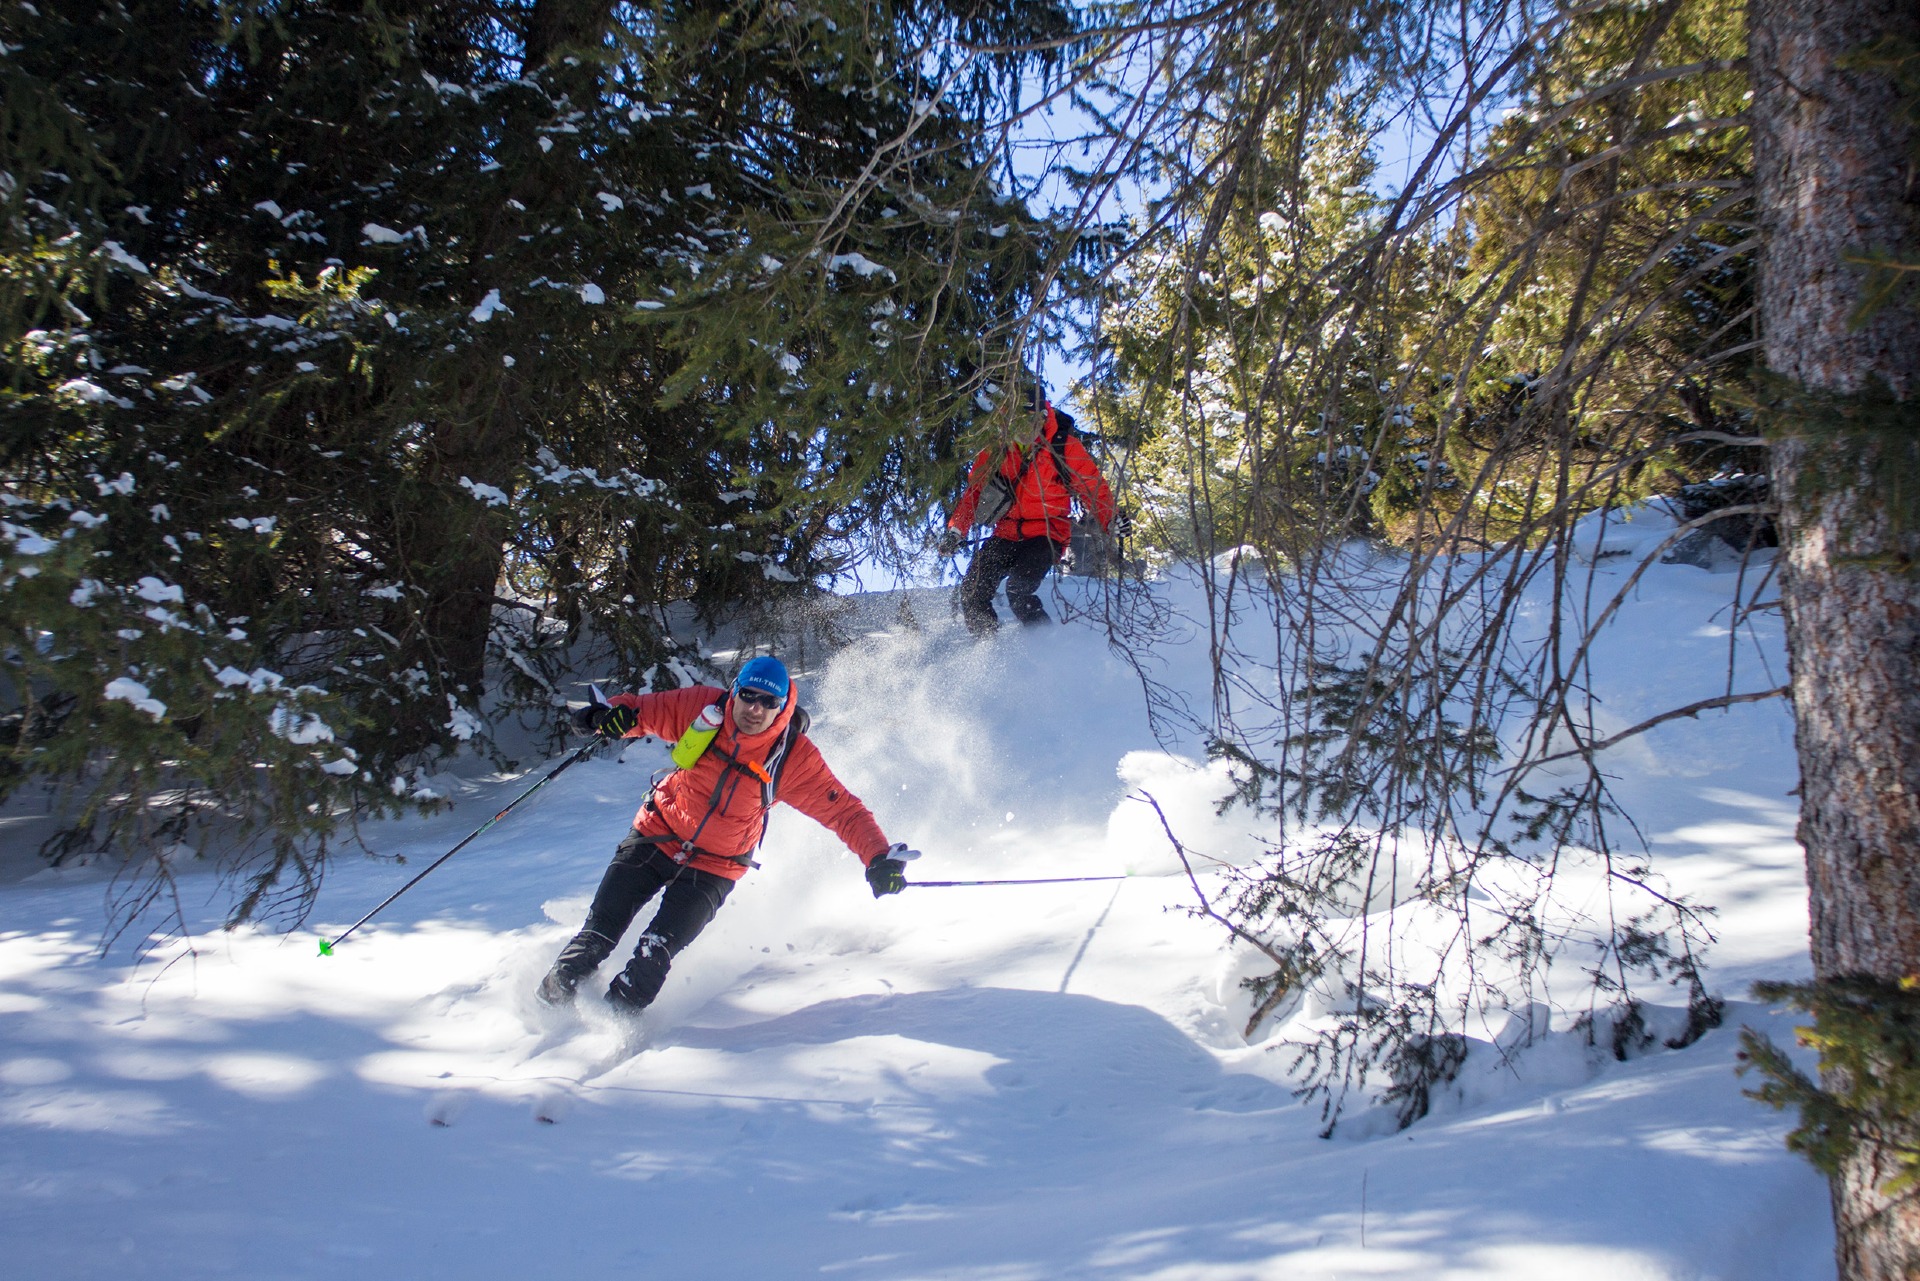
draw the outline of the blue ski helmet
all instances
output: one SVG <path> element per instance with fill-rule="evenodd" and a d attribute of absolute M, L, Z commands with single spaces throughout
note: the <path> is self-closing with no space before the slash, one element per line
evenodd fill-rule
<path fill-rule="evenodd" d="M 790 688 L 790 679 L 786 668 L 779 659 L 769 656 L 763 656 L 752 659 L 742 667 L 733 684 L 733 690 L 752 689 L 768 693 L 785 704 Z"/>

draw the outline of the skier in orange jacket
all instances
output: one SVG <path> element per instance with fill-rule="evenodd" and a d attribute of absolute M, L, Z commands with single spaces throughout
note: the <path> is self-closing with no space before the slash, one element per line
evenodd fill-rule
<path fill-rule="evenodd" d="M 963 620 L 975 635 L 991 634 L 1000 624 L 991 599 L 1004 579 L 1010 609 L 1021 624 L 1038 624 L 1050 621 L 1037 593 L 1041 581 L 1060 559 L 1072 536 L 1071 511 L 1075 499 L 1092 512 L 1102 531 L 1114 531 L 1117 510 L 1111 489 L 1074 429 L 1074 419 L 1050 405 L 1036 388 L 1028 404 L 1039 411 L 1041 430 L 1032 443 L 1005 449 L 983 448 L 972 466 L 968 486 L 952 512 L 939 547 L 950 555 L 973 526 L 987 483 L 997 472 L 1014 491 L 1011 506 L 993 525 L 991 536 L 980 546 L 961 581 L 959 596 Z"/>
<path fill-rule="evenodd" d="M 875 897 L 899 892 L 905 886 L 904 866 L 917 852 L 889 842 L 864 804 L 835 777 L 806 733 L 791 679 L 779 659 L 761 656 L 744 665 L 729 691 L 703 685 L 654 694 L 621 694 L 576 713 L 575 726 L 611 738 L 651 736 L 683 742 L 699 730 L 703 712 L 719 723 L 699 756 L 654 786 L 604 874 L 583 927 L 563 949 L 537 990 L 541 1001 L 556 1006 L 573 1000 L 578 984 L 610 955 L 642 906 L 663 889 L 660 905 L 624 970 L 613 978 L 606 999 L 618 1008 L 637 1013 L 658 996 L 673 959 L 705 928 L 751 865 L 774 802 L 786 802 L 830 829 L 860 858 Z"/>

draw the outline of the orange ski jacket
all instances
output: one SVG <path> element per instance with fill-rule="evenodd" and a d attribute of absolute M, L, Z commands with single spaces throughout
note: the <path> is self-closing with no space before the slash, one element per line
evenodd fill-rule
<path fill-rule="evenodd" d="M 743 876 L 765 829 L 763 778 L 769 758 L 789 726 L 797 703 L 797 685 L 771 726 L 759 734 L 744 737 L 736 726 L 728 697 L 723 726 L 692 769 L 676 770 L 660 782 L 636 815 L 633 827 L 643 835 L 675 838 L 660 848 L 691 867 L 735 880 Z M 795 736 L 779 774 L 776 802 L 785 802 L 833 831 L 867 866 L 891 846 L 867 807 L 833 775 L 816 746 L 803 732 Z M 626 737 L 652 736 L 675 742 L 702 710 L 718 701 L 727 691 L 712 686 L 694 686 L 660 693 L 613 695 L 608 702 L 634 709 L 639 720 Z"/>
<path fill-rule="evenodd" d="M 1077 497 L 1095 517 L 1103 531 L 1110 528 L 1116 509 L 1111 489 L 1077 435 L 1069 432 L 1059 453 L 1067 465 L 1063 475 L 1053 448 L 1043 446 L 1020 484 L 1009 512 L 993 526 L 992 537 L 1014 540 L 1045 537 L 1062 546 L 1071 540 L 1071 502 Z M 1029 445 L 982 449 L 971 467 L 968 485 L 947 524 L 964 534 L 969 531 L 986 482 L 995 473 L 994 458 L 1000 457 L 998 470 L 1010 483 L 1019 477 Z M 1058 413 L 1048 404 L 1044 429 L 1046 442 L 1050 445 L 1061 430 Z"/>

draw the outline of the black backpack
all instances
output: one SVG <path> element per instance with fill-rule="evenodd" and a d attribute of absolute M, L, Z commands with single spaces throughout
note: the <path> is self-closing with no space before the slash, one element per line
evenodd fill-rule
<path fill-rule="evenodd" d="M 1061 482 L 1071 492 L 1071 471 L 1066 462 L 1064 451 L 1067 440 L 1075 430 L 1075 423 L 1072 417 L 1056 407 L 1054 411 L 1057 427 L 1054 437 L 1047 441 L 1043 431 L 1025 451 L 1022 463 L 1015 476 L 1010 481 L 998 466 L 982 488 L 980 500 L 975 510 L 972 522 L 974 528 L 997 524 L 1012 509 L 1019 489 L 1035 461 L 1043 451 L 1051 453 Z"/>

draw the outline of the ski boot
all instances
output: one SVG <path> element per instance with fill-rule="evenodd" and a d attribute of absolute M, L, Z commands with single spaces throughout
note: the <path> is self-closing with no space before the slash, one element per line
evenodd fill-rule
<path fill-rule="evenodd" d="M 612 950 L 615 941 L 594 930 L 583 929 L 564 948 L 536 989 L 536 998 L 548 1007 L 568 1006 L 575 999 L 578 983 L 598 966 Z"/>
<path fill-rule="evenodd" d="M 648 932 L 639 941 L 635 954 L 623 971 L 612 979 L 606 994 L 607 1003 L 618 1013 L 636 1016 L 652 1003 L 664 985 L 672 959 L 672 953 L 666 940 Z"/>
<path fill-rule="evenodd" d="M 543 978 L 536 989 L 535 996 L 544 1005 L 557 1008 L 572 1004 L 577 994 L 578 975 L 570 974 L 557 963 Z"/>

